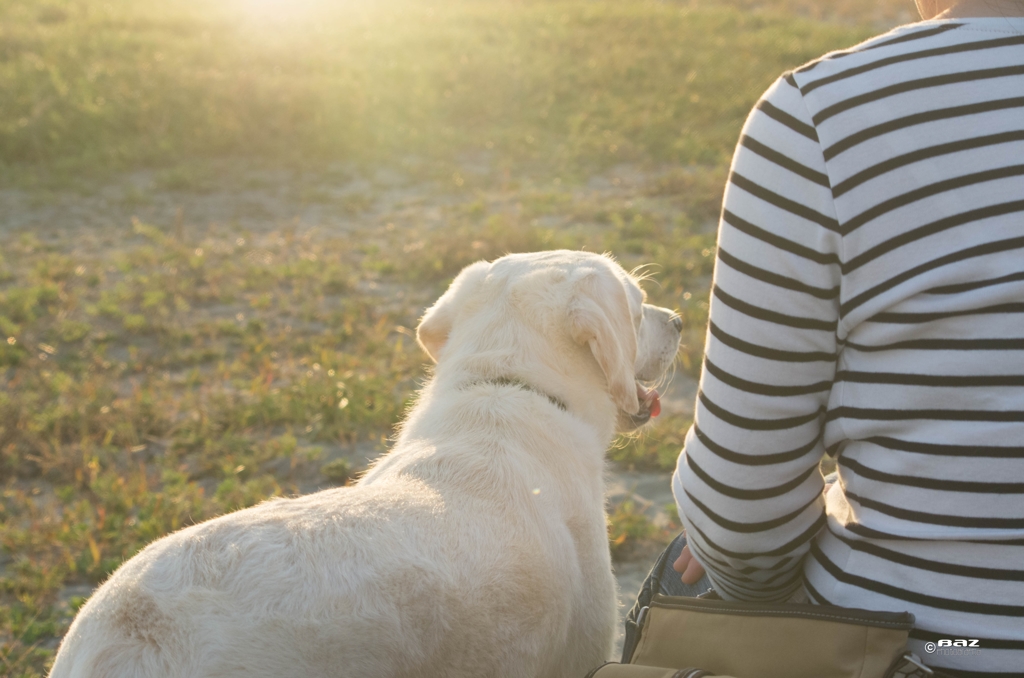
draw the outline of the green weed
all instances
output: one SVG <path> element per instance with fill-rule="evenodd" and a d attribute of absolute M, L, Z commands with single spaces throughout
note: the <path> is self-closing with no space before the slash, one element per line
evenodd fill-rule
<path fill-rule="evenodd" d="M 415 167 L 464 191 L 479 188 L 481 180 L 462 165 L 473 156 L 496 156 L 512 176 L 580 177 L 623 162 L 719 165 L 726 161 L 752 99 L 784 69 L 867 36 L 866 29 L 794 19 L 778 11 L 751 12 L 722 3 L 556 1 L 508 4 L 470 0 L 438 3 L 391 0 L 377 3 L 268 3 L 112 0 L 106 4 L 69 0 L 60 4 L 61 21 L 41 22 L 34 0 L 15 0 L 0 7 L 5 46 L 0 75 L 0 153 L 8 178 L 25 183 L 129 169 L 140 165 L 161 166 L 158 185 L 171 190 L 204 190 L 218 178 L 204 159 L 236 155 L 267 166 L 323 167 L 336 160 Z M 260 16 L 252 7 L 276 6 L 277 16 Z M 351 196 L 351 209 L 364 209 L 361 197 Z"/>

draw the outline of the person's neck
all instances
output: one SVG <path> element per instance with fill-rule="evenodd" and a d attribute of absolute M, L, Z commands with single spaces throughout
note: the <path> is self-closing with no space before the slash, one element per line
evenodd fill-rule
<path fill-rule="evenodd" d="M 918 0 L 918 6 L 923 20 L 938 19 L 1024 17 L 1024 2 L 1017 0 Z"/>

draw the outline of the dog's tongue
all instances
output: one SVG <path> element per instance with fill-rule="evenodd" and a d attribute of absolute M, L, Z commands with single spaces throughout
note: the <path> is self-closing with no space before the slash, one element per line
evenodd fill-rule
<path fill-rule="evenodd" d="M 637 394 L 640 401 L 646 404 L 652 417 L 657 417 L 660 413 L 661 409 L 659 393 L 655 389 L 647 390 L 641 385 L 637 383 Z"/>

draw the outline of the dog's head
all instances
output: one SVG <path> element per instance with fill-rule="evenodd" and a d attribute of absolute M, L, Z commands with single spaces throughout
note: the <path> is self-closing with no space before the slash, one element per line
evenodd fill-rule
<path fill-rule="evenodd" d="M 682 323 L 674 312 L 644 303 L 645 295 L 636 280 L 609 257 L 586 252 L 556 251 L 509 255 L 492 262 L 476 262 L 458 275 L 446 293 L 426 312 L 417 330 L 418 341 L 440 368 L 450 361 L 472 366 L 468 371 L 490 377 L 513 377 L 568 402 L 571 410 L 588 409 L 586 400 L 594 400 L 596 386 L 617 409 L 617 430 L 633 430 L 657 415 L 660 408 L 657 392 L 644 386 L 662 377 L 677 353 Z"/>

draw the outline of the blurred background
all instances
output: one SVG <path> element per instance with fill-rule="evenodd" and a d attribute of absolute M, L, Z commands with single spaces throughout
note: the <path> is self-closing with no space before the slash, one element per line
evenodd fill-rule
<path fill-rule="evenodd" d="M 620 441 L 611 452 L 609 540 L 625 595 L 629 599 L 660 546 L 678 529 L 667 481 L 690 419 L 704 335 L 716 220 L 729 159 L 744 118 L 761 92 L 784 70 L 916 18 L 912 0 L 174 0 L 0 0 L 0 675 L 43 676 L 68 622 L 99 581 L 148 542 L 177 528 L 265 499 L 346 484 L 382 451 L 426 369 L 413 335 L 417 319 L 463 265 L 509 252 L 566 247 L 612 252 L 628 269 L 644 264 L 653 303 L 679 309 L 687 323 L 677 372 L 664 400 L 665 412 L 641 438 Z"/>

